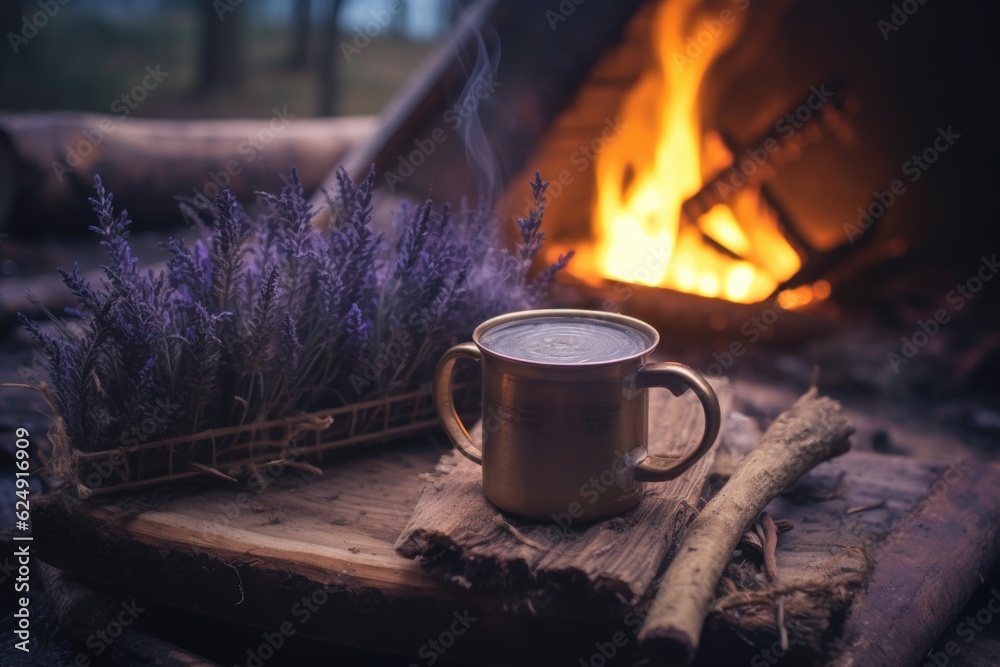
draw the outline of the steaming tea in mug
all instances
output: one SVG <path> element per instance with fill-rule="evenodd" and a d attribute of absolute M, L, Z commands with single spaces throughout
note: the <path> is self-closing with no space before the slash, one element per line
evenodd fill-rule
<path fill-rule="evenodd" d="M 546 316 L 508 322 L 486 329 L 480 339 L 480 344 L 495 354 L 525 361 L 571 364 L 611 361 L 640 354 L 650 346 L 651 341 L 638 331 L 614 322 L 561 316 Z"/>
<path fill-rule="evenodd" d="M 463 454 L 483 466 L 483 488 L 486 498 L 500 509 L 529 518 L 544 519 L 569 512 L 584 522 L 620 513 L 641 501 L 641 483 L 674 480 L 707 452 L 717 437 L 721 413 L 714 390 L 697 371 L 678 363 L 645 363 L 659 341 L 657 330 L 642 321 L 617 314 L 582 310 L 536 310 L 508 314 L 486 321 L 474 330 L 473 341 L 452 347 L 439 362 L 435 382 L 435 398 L 440 419 L 448 435 Z M 684 457 L 651 456 L 647 451 L 648 391 L 650 387 L 665 387 L 678 396 L 690 388 L 698 398 L 706 416 L 702 440 Z M 478 449 L 455 411 L 450 385 L 453 366 L 462 356 L 483 363 L 483 444 Z"/>

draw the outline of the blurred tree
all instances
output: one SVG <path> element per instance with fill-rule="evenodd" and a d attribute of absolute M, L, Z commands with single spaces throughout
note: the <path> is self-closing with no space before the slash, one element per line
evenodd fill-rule
<path fill-rule="evenodd" d="M 292 42 L 289 63 L 289 68 L 298 71 L 305 70 L 308 63 L 311 12 L 312 6 L 311 0 L 296 0 L 294 9 Z"/>
<path fill-rule="evenodd" d="M 241 0 L 200 0 L 199 4 L 203 29 L 199 66 L 198 91 L 206 92 L 217 89 L 229 89 L 239 87 L 243 81 L 242 38 L 243 15 L 247 12 Z"/>
<path fill-rule="evenodd" d="M 7 0 L 0 3 L 0 35 L 3 35 L 5 43 L 0 48 L 0 89 L 3 93 L 3 106 L 9 106 L 14 92 L 14 82 L 16 70 L 15 60 L 21 53 L 23 47 L 21 43 L 22 21 L 21 3 L 17 0 Z"/>
<path fill-rule="evenodd" d="M 411 10 L 409 0 L 401 0 L 398 10 L 393 13 L 388 28 L 389 31 L 395 34 L 405 34 L 406 28 L 408 22 L 407 13 Z"/>
<path fill-rule="evenodd" d="M 340 53 L 337 37 L 339 32 L 338 19 L 343 0 L 326 0 L 326 9 L 320 66 L 319 70 L 318 103 L 317 113 L 321 116 L 333 115 L 337 100 L 337 70 L 336 61 Z"/>

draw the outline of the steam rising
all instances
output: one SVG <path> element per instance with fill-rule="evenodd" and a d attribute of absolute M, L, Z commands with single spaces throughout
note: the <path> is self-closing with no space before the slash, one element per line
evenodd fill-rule
<path fill-rule="evenodd" d="M 455 127 L 462 139 L 479 203 L 483 206 L 490 206 L 496 203 L 500 197 L 505 180 L 503 172 L 484 127 L 485 123 L 495 122 L 500 110 L 494 93 L 501 84 L 497 78 L 501 49 L 499 39 L 495 31 L 490 26 L 487 36 L 490 42 L 489 48 L 481 32 L 475 31 L 475 61 L 469 72 L 466 84 L 457 102 L 452 108 L 455 112 L 456 123 Z M 467 66 L 467 60 L 463 59 L 463 65 Z"/>

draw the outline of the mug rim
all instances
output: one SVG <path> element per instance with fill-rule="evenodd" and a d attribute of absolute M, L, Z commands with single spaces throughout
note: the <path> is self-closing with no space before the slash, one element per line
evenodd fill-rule
<path fill-rule="evenodd" d="M 563 368 L 612 366 L 643 358 L 652 352 L 659 345 L 660 339 L 658 331 L 651 325 L 639 319 L 617 313 L 580 309 L 555 309 L 533 309 L 513 312 L 494 317 L 479 324 L 475 329 L 472 336 L 473 341 L 483 354 L 516 363 L 540 367 Z M 536 361 L 499 353 L 482 344 L 481 337 L 488 330 L 500 325 L 513 322 L 544 317 L 572 317 L 611 322 L 630 328 L 645 336 L 651 342 L 641 352 L 608 360 L 580 362 Z"/>

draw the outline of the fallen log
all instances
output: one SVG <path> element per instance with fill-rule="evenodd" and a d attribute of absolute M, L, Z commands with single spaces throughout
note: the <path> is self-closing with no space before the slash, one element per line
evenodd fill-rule
<path fill-rule="evenodd" d="M 78 654 L 75 664 L 91 664 L 90 654 L 100 655 L 109 649 L 114 664 L 146 664 L 164 667 L 218 667 L 217 663 L 205 659 L 164 640 L 152 636 L 131 625 L 145 609 L 127 596 L 121 600 L 115 594 L 108 595 L 82 581 L 44 563 L 35 564 L 60 626 L 69 636 L 87 648 Z"/>
<path fill-rule="evenodd" d="M 930 487 L 930 492 L 916 508 L 896 525 L 874 556 L 875 566 L 866 586 L 866 593 L 852 608 L 844 629 L 845 649 L 836 663 L 837 667 L 885 667 L 919 663 L 960 611 L 1000 557 L 1000 466 L 994 463 L 980 463 L 947 467 Z M 961 651 L 960 647 L 972 640 L 962 635 L 963 644 L 945 643 L 942 665 Z"/>
<path fill-rule="evenodd" d="M 92 220 L 88 202 L 95 174 L 100 174 L 107 188 L 115 194 L 117 206 L 126 208 L 136 222 L 135 229 L 163 227 L 183 223 L 174 196 L 211 197 L 227 186 L 244 202 L 258 190 L 273 191 L 282 184 L 278 176 L 296 166 L 307 193 L 316 190 L 347 153 L 374 133 L 378 121 L 370 116 L 317 119 L 297 118 L 278 108 L 271 118 L 187 121 L 136 119 L 72 112 L 11 115 L 0 115 L 0 230 L 16 234 L 36 234 L 85 231 Z"/>

